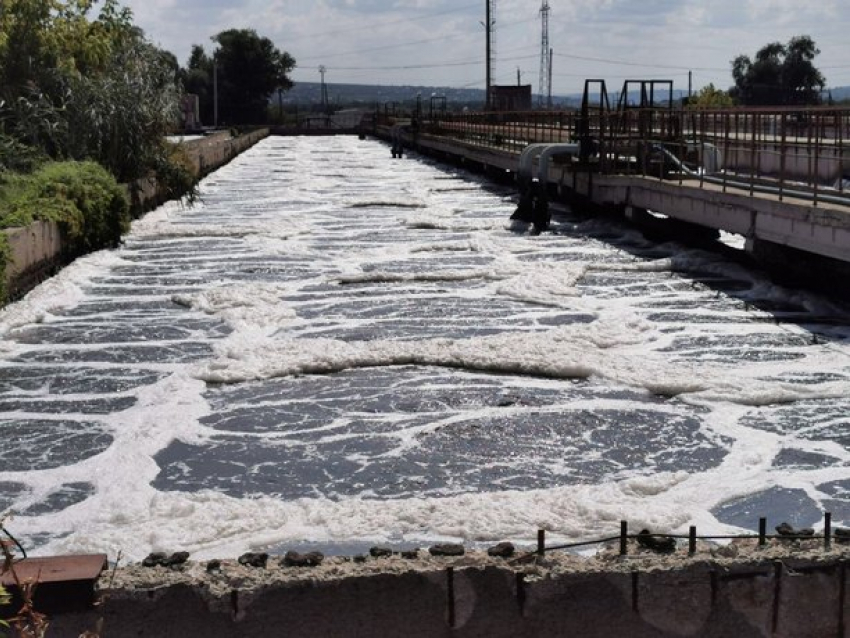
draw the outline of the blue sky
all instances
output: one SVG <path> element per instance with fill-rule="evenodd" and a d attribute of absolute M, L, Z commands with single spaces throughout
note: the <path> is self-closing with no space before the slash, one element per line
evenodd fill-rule
<path fill-rule="evenodd" d="M 252 28 L 292 55 L 299 64 L 292 76 L 295 81 L 319 81 L 318 65 L 327 67 L 327 82 L 446 86 L 484 88 L 484 0 L 152 0 L 124 0 L 150 39 L 186 62 L 192 43 L 209 49 L 211 36 L 227 28 Z M 850 85 L 850 0 L 550 0 L 549 46 L 554 50 L 553 93 L 580 92 L 585 77 L 602 78 L 615 88 L 625 79 L 673 79 L 677 88 L 688 89 L 688 71 L 692 70 L 694 90 L 711 82 L 724 89 L 731 85 L 730 61 L 741 52 L 751 56 L 764 44 L 804 34 L 814 38 L 822 53 L 815 61 L 831 86 Z M 495 0 L 495 82 L 513 85 L 519 69 L 522 81 L 538 89 L 541 42 L 540 0 Z"/>

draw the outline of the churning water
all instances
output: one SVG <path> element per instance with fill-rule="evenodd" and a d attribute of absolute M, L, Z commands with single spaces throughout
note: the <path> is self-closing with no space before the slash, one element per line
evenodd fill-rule
<path fill-rule="evenodd" d="M 86 256 L 0 314 L 0 510 L 15 510 L 10 528 L 38 552 L 105 551 L 137 558 L 152 550 L 187 549 L 199 557 L 232 556 L 244 550 L 311 542 L 326 546 L 381 542 L 417 544 L 439 539 L 531 541 L 542 526 L 555 538 L 583 540 L 617 533 L 620 519 L 658 531 L 732 533 L 755 527 L 759 515 L 800 525 L 814 524 L 829 510 L 838 524 L 850 524 L 850 315 L 818 297 L 783 289 L 717 254 L 651 241 L 614 222 L 578 216 L 556 219 L 551 233 L 533 237 L 509 227 L 513 193 L 420 158 L 393 160 L 382 143 L 341 138 L 270 138 L 202 182 L 203 203 L 188 209 L 170 203 L 137 222 L 121 248 Z"/>

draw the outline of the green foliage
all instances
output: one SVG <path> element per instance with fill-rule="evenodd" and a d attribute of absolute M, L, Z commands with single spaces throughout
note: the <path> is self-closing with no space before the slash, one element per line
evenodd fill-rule
<path fill-rule="evenodd" d="M 52 159 L 95 160 L 107 167 L 120 181 L 127 181 L 145 176 L 167 159 L 168 151 L 163 139 L 179 121 L 180 93 L 177 62 L 173 55 L 158 49 L 146 40 L 142 31 L 133 25 L 130 10 L 120 8 L 115 0 L 105 0 L 98 16 L 91 16 L 95 0 L 2 0 L 0 7 L 0 133 L 21 144 L 39 148 Z"/>
<path fill-rule="evenodd" d="M 129 229 L 130 216 L 128 204 L 123 190 L 107 171 L 94 162 L 56 162 L 46 164 L 30 175 L 6 174 L 0 183 L 0 229 L 27 225 L 36 220 L 57 221 L 68 241 L 68 249 L 71 254 L 78 254 L 118 244 L 122 234 Z"/>
<path fill-rule="evenodd" d="M 0 607 L 10 605 L 11 603 L 11 597 L 7 590 L 0 584 Z M 9 627 L 8 623 L 0 619 L 0 629 Z"/>
<path fill-rule="evenodd" d="M 105 0 L 99 19 L 93 22 L 88 19 L 95 0 L 4 0 L 0 14 L 0 78 L 5 91 L 15 93 L 23 87 L 33 84 L 45 90 L 56 77 L 55 70 L 65 74 L 97 72 L 104 65 L 109 52 L 114 46 L 111 31 L 113 25 L 129 21 L 129 10 L 119 10 L 115 0 Z"/>
<path fill-rule="evenodd" d="M 185 197 L 185 201 L 190 205 L 194 204 L 198 198 L 197 180 L 190 161 L 182 145 L 176 144 L 170 144 L 167 156 L 163 156 L 154 168 L 161 188 L 169 199 L 177 199 Z"/>
<path fill-rule="evenodd" d="M 287 90 L 293 86 L 288 74 L 295 66 L 295 61 L 288 53 L 279 51 L 270 39 L 259 36 L 253 29 L 231 29 L 220 33 L 212 38 L 219 48 L 211 58 L 200 45 L 194 45 L 186 70 L 181 73 L 187 91 L 199 95 L 202 122 L 213 123 L 214 82 L 218 88 L 219 124 L 259 124 L 267 122 L 269 98 L 278 89 Z"/>
<path fill-rule="evenodd" d="M 744 105 L 800 105 L 819 104 L 821 91 L 826 83 L 825 78 L 813 64 L 814 59 L 820 52 L 810 36 L 798 36 L 792 38 L 786 45 L 776 42 L 765 45 L 757 52 L 754 61 L 745 55 L 738 56 L 732 62 L 732 73 L 735 84 L 730 93 Z"/>
<path fill-rule="evenodd" d="M 48 159 L 41 149 L 21 143 L 16 139 L 10 136 L 0 133 L 0 174 L 6 171 L 22 172 L 27 173 L 32 171 L 39 165 L 44 163 Z"/>
<path fill-rule="evenodd" d="M 69 79 L 66 105 L 68 133 L 65 147 L 69 156 L 76 159 L 91 158 L 103 164 L 121 181 L 128 181 L 144 176 L 162 162 L 168 152 L 164 139 L 179 117 L 179 95 L 169 58 L 156 48 L 137 38 L 129 38 L 124 47 L 114 52 L 112 62 L 104 73 L 95 77 L 83 76 Z"/>
<path fill-rule="evenodd" d="M 717 88 L 711 83 L 704 87 L 694 96 L 688 102 L 688 107 L 697 108 L 725 108 L 734 106 L 735 103 L 732 97 L 726 92 Z"/>

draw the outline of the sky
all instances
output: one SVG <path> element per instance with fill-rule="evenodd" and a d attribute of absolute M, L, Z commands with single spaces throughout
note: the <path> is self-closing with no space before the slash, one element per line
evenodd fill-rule
<path fill-rule="evenodd" d="M 290 75 L 294 81 L 319 82 L 319 65 L 325 66 L 327 83 L 410 85 L 485 88 L 485 0 L 209 0 L 124 0 L 122 4 L 133 11 L 135 22 L 155 44 L 174 53 L 184 65 L 194 43 L 210 51 L 214 34 L 230 28 L 251 28 L 294 57 L 298 66 Z M 687 90 L 689 70 L 694 91 L 710 83 L 724 90 L 732 85 L 730 60 L 741 54 L 754 55 L 763 45 L 801 35 L 811 35 L 822 53 L 814 60 L 830 87 L 850 85 L 850 0 L 561 0 L 549 0 L 549 46 L 553 50 L 552 93 L 558 95 L 581 92 L 585 78 L 605 79 L 610 91 L 616 91 L 626 79 L 673 79 L 675 89 Z M 531 84 L 535 92 L 539 88 L 542 29 L 540 11 L 543 0 L 493 0 L 494 84 L 517 84 Z"/>

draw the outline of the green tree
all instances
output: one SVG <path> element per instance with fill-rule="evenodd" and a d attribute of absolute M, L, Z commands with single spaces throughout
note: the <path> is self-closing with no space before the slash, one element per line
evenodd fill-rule
<path fill-rule="evenodd" d="M 5 98 L 19 94 L 24 87 L 49 90 L 59 73 L 81 73 L 95 72 L 103 68 L 112 44 L 108 24 L 103 18 L 129 19 L 129 10 L 118 10 L 115 0 L 106 0 L 100 20 L 92 22 L 89 17 L 95 0 L 3 0 L 0 10 L 0 83 Z"/>
<path fill-rule="evenodd" d="M 726 92 L 717 88 L 711 83 L 704 87 L 693 97 L 688 102 L 688 107 L 703 108 L 724 108 L 734 106 L 735 103 L 732 97 Z"/>
<path fill-rule="evenodd" d="M 220 33 L 211 38 L 219 48 L 209 57 L 200 45 L 195 45 L 183 77 L 188 92 L 198 94 L 202 105 L 202 121 L 212 122 L 213 74 L 217 74 L 219 123 L 236 124 L 256 124 L 267 122 L 269 98 L 278 89 L 287 90 L 293 86 L 288 74 L 295 66 L 295 61 L 288 53 L 279 51 L 268 38 L 259 36 L 253 29 L 231 29 Z"/>
<path fill-rule="evenodd" d="M 116 37 L 122 44 L 112 48 L 108 65 L 101 74 L 67 77 L 64 105 L 68 130 L 64 141 L 67 156 L 74 159 L 93 159 L 107 167 L 121 181 L 130 181 L 162 166 L 168 152 L 165 136 L 174 129 L 179 117 L 180 90 L 175 77 L 173 58 L 156 48 L 132 29 Z"/>
<path fill-rule="evenodd" d="M 798 36 L 791 39 L 786 45 L 776 42 L 765 45 L 757 52 L 754 61 L 746 55 L 740 55 L 732 61 L 732 74 L 735 85 L 729 92 L 743 104 L 752 105 L 800 105 L 820 103 L 820 94 L 826 82 L 822 74 L 813 64 L 813 60 L 820 52 L 812 38 L 808 36 Z"/>
<path fill-rule="evenodd" d="M 30 169 L 40 153 L 20 153 L 22 144 L 54 159 L 97 160 L 122 182 L 162 171 L 184 183 L 184 177 L 175 172 L 164 137 L 178 123 L 180 91 L 177 74 L 179 67 L 174 56 L 153 46 L 133 23 L 131 12 L 113 0 L 105 0 L 96 16 L 92 14 L 95 0 L 0 0 L 0 168 Z"/>

